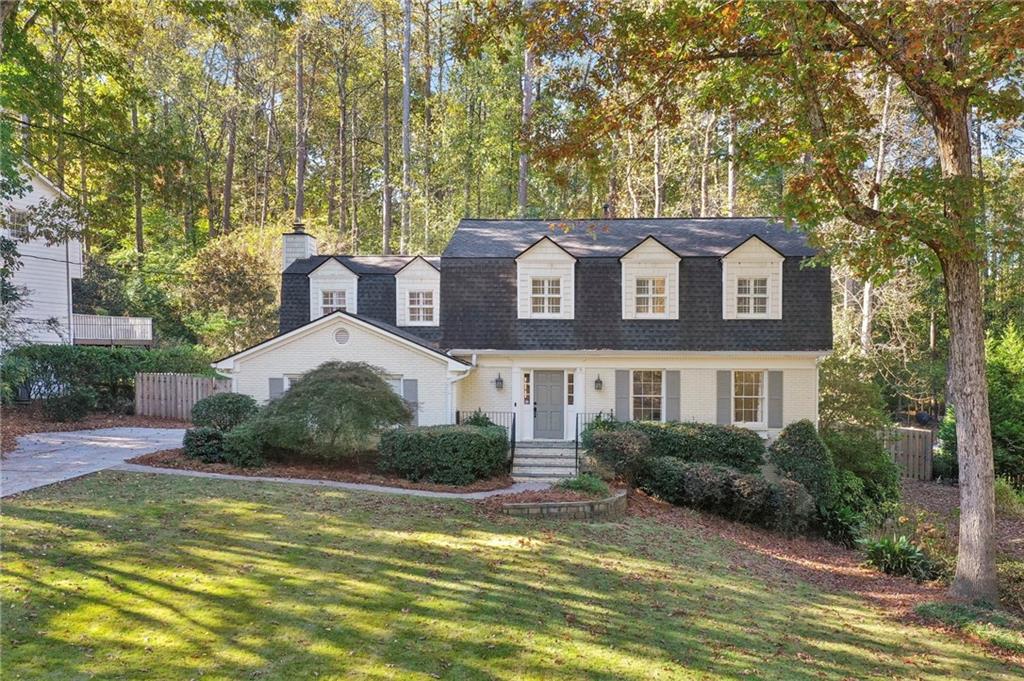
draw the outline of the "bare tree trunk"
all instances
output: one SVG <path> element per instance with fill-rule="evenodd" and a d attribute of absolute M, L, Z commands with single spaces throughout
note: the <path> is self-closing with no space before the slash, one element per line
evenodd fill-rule
<path fill-rule="evenodd" d="M 653 154 L 654 174 L 653 180 L 654 186 L 654 217 L 658 218 L 662 217 L 663 200 L 662 193 L 662 186 L 663 182 L 662 177 L 662 132 L 660 126 L 655 129 L 654 138 L 654 150 Z"/>
<path fill-rule="evenodd" d="M 354 254 L 358 254 L 360 234 L 358 218 L 358 188 L 357 184 L 359 170 L 357 148 L 358 131 L 357 108 L 357 101 L 353 97 L 350 114 L 351 125 L 349 163 L 350 161 L 349 192 L 351 248 Z"/>
<path fill-rule="evenodd" d="M 85 108 L 84 77 L 82 67 L 82 54 L 79 50 L 76 55 L 78 87 L 77 86 L 79 124 L 81 129 L 85 129 Z M 87 154 L 83 150 L 79 155 L 79 203 L 83 211 L 87 210 L 88 206 L 87 165 L 86 158 Z"/>
<path fill-rule="evenodd" d="M 58 20 L 54 18 L 52 26 L 54 59 L 54 79 L 57 89 L 54 99 L 56 106 L 55 120 L 57 129 L 56 138 L 56 185 L 61 191 L 65 191 L 66 155 L 66 142 L 64 133 L 65 121 L 64 94 L 65 90 L 64 81 L 64 49 L 61 43 Z"/>
<path fill-rule="evenodd" d="M 348 125 L 348 92 L 347 88 L 349 63 L 348 47 L 346 44 L 340 72 L 337 79 L 339 102 L 338 151 L 338 210 L 337 221 L 339 237 L 344 234 L 348 224 L 348 213 L 349 207 L 346 195 L 348 184 L 348 138 L 349 134 Z"/>
<path fill-rule="evenodd" d="M 737 166 L 735 158 L 735 135 L 736 127 L 735 118 L 730 111 L 728 118 L 727 157 L 727 212 L 730 217 L 735 216 L 736 187 L 736 172 Z"/>
<path fill-rule="evenodd" d="M 225 235 L 231 231 L 231 217 L 233 182 L 236 149 L 237 131 L 238 103 L 232 103 L 229 114 L 228 127 L 228 146 L 225 164 L 225 171 L 223 191 L 222 214 L 220 233 Z M 236 97 L 238 93 L 238 74 L 240 67 L 240 58 L 236 57 L 233 66 L 233 76 L 235 93 Z"/>
<path fill-rule="evenodd" d="M 270 170 L 271 146 L 274 122 L 276 87 L 272 85 L 268 102 L 267 123 L 267 128 L 265 140 L 262 176 L 261 203 L 259 221 L 259 227 L 262 231 L 265 225 L 268 212 L 269 202 Z"/>
<path fill-rule="evenodd" d="M 424 113 L 423 148 L 424 168 L 422 193 L 424 202 L 423 219 L 423 237 L 422 248 L 424 252 L 430 252 L 430 218 L 432 202 L 431 187 L 432 157 L 432 90 L 432 57 L 430 33 L 431 27 L 431 0 L 424 0 L 423 55 L 424 81 Z"/>
<path fill-rule="evenodd" d="M 134 225 L 135 247 L 136 254 L 142 254 L 144 251 L 144 244 L 142 210 L 142 194 L 141 179 L 139 173 L 139 168 L 136 166 L 133 170 L 133 181 Z M 137 102 L 133 100 L 131 106 L 131 123 L 133 136 L 137 146 L 139 130 Z"/>
<path fill-rule="evenodd" d="M 411 0 L 403 0 L 402 81 L 402 147 L 401 230 L 399 251 L 404 254 L 408 252 L 410 243 L 411 231 L 410 190 L 411 186 L 411 132 L 410 109 L 411 85 L 411 36 L 412 4 Z"/>
<path fill-rule="evenodd" d="M 385 9 L 382 13 L 383 79 L 383 101 L 382 142 L 383 156 L 382 160 L 383 172 L 382 195 L 382 254 L 391 254 L 392 212 L 390 169 L 390 119 L 389 115 L 390 103 L 390 86 L 388 62 L 389 53 L 387 39 L 387 15 Z"/>
<path fill-rule="evenodd" d="M 526 36 L 527 43 L 524 54 L 524 66 L 522 82 L 521 138 L 520 142 L 522 146 L 519 157 L 518 200 L 519 215 L 526 216 L 528 209 L 528 188 L 529 156 L 527 149 L 530 132 L 534 99 L 534 84 L 535 54 Z M 529 11 L 532 1 L 524 0 L 523 10 Z"/>
<path fill-rule="evenodd" d="M 708 217 L 709 202 L 708 189 L 708 169 L 710 154 L 710 149 L 711 135 L 715 118 L 714 116 L 709 116 L 704 128 L 702 156 L 700 175 L 700 217 Z"/>
<path fill-rule="evenodd" d="M 886 139 L 889 121 L 889 111 L 891 96 L 891 76 L 887 74 L 884 92 L 883 108 L 881 116 L 875 165 L 872 207 L 877 211 L 881 206 L 881 185 L 884 175 L 884 170 L 886 150 Z M 873 307 L 873 283 L 869 278 L 864 284 L 862 295 L 861 326 L 860 337 L 861 353 L 866 355 L 870 352 L 872 345 Z"/>
<path fill-rule="evenodd" d="M 304 188 L 307 154 L 304 91 L 304 71 L 303 36 L 301 28 L 297 28 L 295 38 L 295 103 L 296 107 L 295 122 L 296 151 L 295 162 L 295 191 L 294 222 L 297 227 L 302 225 L 304 220 Z"/>
<path fill-rule="evenodd" d="M 631 217 L 636 218 L 640 216 L 640 210 L 639 199 L 637 194 L 633 177 L 633 166 L 635 159 L 635 151 L 632 131 L 627 131 L 628 157 L 628 161 L 626 165 L 626 177 L 627 191 L 630 197 L 632 210 Z"/>

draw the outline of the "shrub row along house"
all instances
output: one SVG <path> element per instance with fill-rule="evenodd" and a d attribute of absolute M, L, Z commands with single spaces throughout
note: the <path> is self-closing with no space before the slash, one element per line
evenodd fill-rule
<path fill-rule="evenodd" d="M 619 420 L 692 421 L 743 426 L 771 439 L 787 424 L 804 418 L 817 422 L 818 362 L 832 347 L 829 269 L 810 265 L 815 252 L 802 235 L 766 218 L 712 218 L 708 219 L 524 220 L 462 220 L 441 257 L 320 255 L 314 238 L 300 229 L 284 235 L 280 335 L 216 362 L 215 367 L 231 376 L 234 390 L 264 401 L 282 394 L 295 377 L 329 360 L 360 361 L 383 368 L 396 392 L 413 405 L 417 425 L 454 423 L 458 412 L 503 412 L 516 415 L 518 440 L 572 440 L 579 421 L 600 412 Z"/>

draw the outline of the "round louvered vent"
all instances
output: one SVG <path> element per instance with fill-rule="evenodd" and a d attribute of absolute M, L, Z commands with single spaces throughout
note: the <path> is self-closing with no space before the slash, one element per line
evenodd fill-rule
<path fill-rule="evenodd" d="M 340 328 L 335 331 L 334 338 L 337 344 L 342 345 L 346 344 L 349 340 L 350 336 L 348 330 L 344 328 Z"/>

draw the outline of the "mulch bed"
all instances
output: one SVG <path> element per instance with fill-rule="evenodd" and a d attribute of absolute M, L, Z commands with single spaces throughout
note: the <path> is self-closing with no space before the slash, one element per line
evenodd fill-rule
<path fill-rule="evenodd" d="M 279 477 L 358 483 L 419 490 L 443 492 L 470 492 L 487 491 L 505 488 L 513 485 L 513 480 L 506 475 L 478 481 L 466 486 L 443 485 L 424 482 L 415 482 L 378 472 L 373 455 L 361 457 L 359 461 L 349 460 L 332 464 L 305 462 L 269 462 L 262 467 L 240 468 L 220 463 L 205 463 L 185 456 L 182 449 L 178 448 L 143 455 L 130 459 L 128 463 L 159 467 L 248 476 Z"/>
<path fill-rule="evenodd" d="M 933 482 L 915 481 L 908 480 L 903 483 L 903 499 L 909 505 L 935 515 L 945 526 L 948 534 L 955 544 L 959 529 L 959 520 L 958 515 L 960 491 L 958 486 L 941 484 Z M 1024 517 L 996 515 L 997 553 L 1002 557 L 1014 560 L 1024 561 Z"/>
<path fill-rule="evenodd" d="M 10 452 L 16 448 L 17 438 L 23 435 L 42 432 L 60 432 L 120 427 L 188 428 L 190 424 L 177 421 L 152 417 L 129 415 L 117 415 L 98 413 L 89 415 L 82 421 L 59 422 L 49 421 L 44 418 L 40 407 L 36 405 L 3 406 L 0 418 L 0 452 Z"/>

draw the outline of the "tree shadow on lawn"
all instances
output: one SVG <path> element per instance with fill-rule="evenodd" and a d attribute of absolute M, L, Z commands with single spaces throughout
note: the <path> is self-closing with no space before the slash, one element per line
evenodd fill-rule
<path fill-rule="evenodd" d="M 464 503 L 278 485 L 109 472 L 13 499 L 4 507 L 5 668 L 10 675 L 65 679 L 94 674 L 117 678 L 292 678 L 360 676 L 370 678 L 687 678 L 691 677 L 812 679 L 881 676 L 1012 678 L 1011 668 L 958 641 L 919 627 L 893 624 L 852 596 L 820 592 L 801 580 L 757 568 L 757 559 L 735 560 L 736 545 L 642 518 L 603 524 L 553 523 L 487 519 Z"/>

